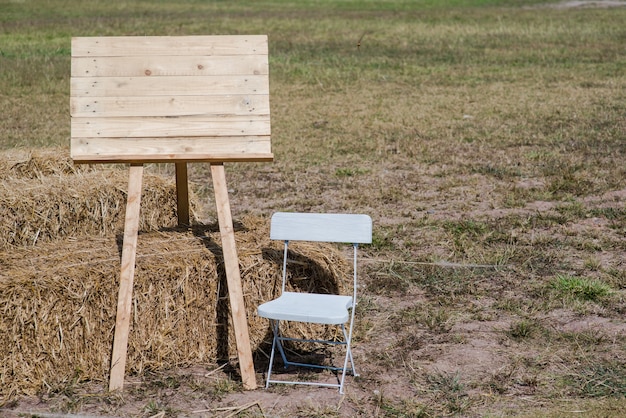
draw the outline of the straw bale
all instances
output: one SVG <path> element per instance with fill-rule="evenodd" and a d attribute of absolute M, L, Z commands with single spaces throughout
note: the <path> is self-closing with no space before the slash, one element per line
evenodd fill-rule
<path fill-rule="evenodd" d="M 3 152 L 0 167 L 0 336 L 0 406 L 19 395 L 61 389 L 69 383 L 84 380 L 107 380 L 115 322 L 128 171 L 122 166 L 74 166 L 66 150 L 48 150 L 15 150 Z M 145 173 L 142 197 L 140 227 L 133 297 L 133 315 L 128 347 L 127 374 L 238 358 L 230 316 L 219 232 L 216 225 L 196 226 L 189 230 L 176 230 L 176 192 L 173 180 Z M 256 306 L 276 296 L 280 288 L 281 245 L 270 241 L 267 219 L 249 217 L 234 226 L 252 347 L 255 351 L 271 339 L 267 321 L 256 316 Z M 333 246 L 321 244 L 293 244 L 289 263 L 290 288 L 330 293 L 345 287 L 347 266 L 342 254 Z M 287 330 L 290 336 L 308 338 L 333 337 L 332 329 L 321 326 L 293 326 Z M 195 217 L 196 198 L 191 192 L 192 221 Z"/>
<path fill-rule="evenodd" d="M 74 165 L 70 157 L 70 153 L 69 149 L 59 148 L 49 148 L 33 149 L 17 148 L 3 151 L 0 160 L 0 179 L 4 180 L 11 178 L 39 178 L 52 175 L 67 175 L 96 170 L 103 166 L 85 165 Z"/>
<path fill-rule="evenodd" d="M 108 374 L 115 320 L 120 264 L 120 241 L 111 235 L 76 238 L 70 237 L 31 247 L 15 247 L 0 252 L 0 336 L 0 405 L 23 394 L 33 395 L 42 391 L 57 390 L 70 382 L 89 380 L 100 381 L 108 379 Z M 133 311 L 128 349 L 127 374 L 197 364 L 213 363 L 219 359 L 237 359 L 236 348 L 230 318 L 218 226 L 210 225 L 190 229 L 141 233 L 139 237 L 133 297 Z M 252 347 L 255 351 L 271 338 L 267 321 L 255 315 L 257 305 L 274 297 L 280 286 L 281 243 L 269 242 L 268 219 L 250 217 L 234 224 Z M 322 244 L 294 244 L 289 269 L 291 287 L 323 292 L 350 286 L 349 265 L 336 247 Z M 291 336 L 328 337 L 330 330 L 320 326 L 290 329 Z"/>
<path fill-rule="evenodd" d="M 69 154 L 58 151 L 4 152 L 0 169 L 0 250 L 13 246 L 30 246 L 68 236 L 122 234 L 123 228 L 128 178 L 128 170 L 121 166 L 84 166 L 74 166 L 69 158 Z M 155 175 L 145 174 L 143 183 L 140 228 L 145 231 L 176 225 L 176 190 L 174 180 Z M 196 205 L 193 196 L 190 200 L 193 216 Z"/>

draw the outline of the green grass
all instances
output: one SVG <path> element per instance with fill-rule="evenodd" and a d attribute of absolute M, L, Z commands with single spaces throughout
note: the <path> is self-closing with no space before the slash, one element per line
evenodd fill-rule
<path fill-rule="evenodd" d="M 70 42 L 72 36 L 229 34 L 261 33 L 269 35 L 273 149 L 276 158 L 273 164 L 230 164 L 227 169 L 235 217 L 247 213 L 266 215 L 276 210 L 365 212 L 374 216 L 373 245 L 362 247 L 366 256 L 364 296 L 375 308 L 358 310 L 364 325 L 358 340 L 364 344 L 392 330 L 392 350 L 374 341 L 368 366 L 389 369 L 409 365 L 408 396 L 386 394 L 380 381 L 362 379 L 366 399 L 345 399 L 356 412 L 393 416 L 481 415 L 497 404 L 503 414 L 511 400 L 529 399 L 548 406 L 539 412 L 522 403 L 529 416 L 568 416 L 567 401 L 592 416 L 617 416 L 611 404 L 588 400 L 609 396 L 623 410 L 624 342 L 584 331 L 567 333 L 555 331 L 547 318 L 564 315 L 591 316 L 624 321 L 626 278 L 624 266 L 626 219 L 623 196 L 626 154 L 626 8 L 532 8 L 547 1 L 495 0 L 401 0 L 239 1 L 121 1 L 99 2 L 52 0 L 0 0 L 0 150 L 22 147 L 69 147 L 69 98 Z M 508 354 L 502 370 L 480 377 L 423 370 L 438 357 L 437 350 L 466 344 L 474 335 L 458 331 L 469 321 L 506 323 L 493 337 L 501 351 Z M 146 410 L 138 413 L 173 413 L 164 394 L 176 380 L 161 379 L 132 393 Z M 227 376 L 216 381 L 193 383 L 193 392 L 218 400 L 240 390 Z M 208 169 L 200 164 L 189 170 L 201 199 L 211 197 Z M 339 409 L 313 404 L 300 412 L 335 417 Z M 72 393 L 63 409 L 80 411 L 81 401 Z M 105 412 L 115 416 L 118 405 L 114 401 Z M 489 396 L 473 396 L 476 389 L 491 391 Z"/>
<path fill-rule="evenodd" d="M 584 301 L 599 301 L 608 296 L 612 293 L 612 289 L 605 283 L 599 280 L 580 277 L 575 277 L 564 275 L 559 275 L 550 283 L 550 287 L 560 296 L 566 298 Z"/>
<path fill-rule="evenodd" d="M 599 363 L 595 362 L 579 366 L 571 375 L 566 378 L 567 387 L 573 387 L 574 394 L 579 396 L 595 398 L 618 397 L 626 397 L 626 368 L 622 362 L 618 361 L 608 361 Z"/>
<path fill-rule="evenodd" d="M 467 411 L 471 403 L 465 390 L 465 386 L 462 381 L 460 373 L 436 373 L 427 376 L 426 380 L 431 390 L 438 394 L 438 400 L 443 406 L 444 411 L 449 414 L 461 414 Z"/>
<path fill-rule="evenodd" d="M 524 319 L 517 322 L 513 323 L 508 331 L 508 335 L 512 338 L 516 340 L 522 340 L 530 338 L 536 335 L 540 327 L 534 322 L 529 320 Z"/>

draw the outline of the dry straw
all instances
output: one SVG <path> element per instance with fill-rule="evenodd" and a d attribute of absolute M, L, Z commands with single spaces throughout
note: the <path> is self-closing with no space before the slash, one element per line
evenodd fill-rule
<path fill-rule="evenodd" d="M 114 327 L 120 264 L 120 238 L 125 202 L 123 171 L 88 168 L 77 171 L 62 154 L 44 156 L 31 156 L 19 165 L 5 163 L 1 166 L 4 190 L 10 192 L 0 200 L 0 212 L 11 219 L 2 221 L 3 239 L 0 249 L 0 336 L 0 405 L 21 395 L 61 389 L 68 384 L 85 380 L 107 380 Z M 219 359 L 236 359 L 236 348 L 230 320 L 219 232 L 216 225 L 196 226 L 188 230 L 172 228 L 175 223 L 175 191 L 172 184 L 158 177 L 151 177 L 145 188 L 151 197 L 142 201 L 143 223 L 138 245 L 127 368 L 128 375 L 194 364 L 212 364 Z M 268 219 L 248 217 L 236 223 L 236 238 L 253 350 L 258 350 L 269 337 L 268 322 L 256 316 L 256 306 L 275 296 L 280 286 L 281 245 L 269 241 Z M 348 266 L 342 254 L 334 246 L 295 244 L 289 270 L 291 286 L 323 292 L 336 290 L 345 285 Z M 328 337 L 331 330 L 317 326 L 290 328 L 291 335 L 302 337 Z"/>
<path fill-rule="evenodd" d="M 0 167 L 0 249 L 12 246 L 27 246 L 68 236 L 87 235 L 104 236 L 122 231 L 128 179 L 127 171 L 118 167 L 86 166 L 74 166 L 67 153 L 60 150 L 51 151 L 21 152 L 12 151 L 4 155 Z M 152 175 L 145 175 L 140 226 L 143 231 L 155 230 L 176 223 L 176 194 L 174 180 Z"/>

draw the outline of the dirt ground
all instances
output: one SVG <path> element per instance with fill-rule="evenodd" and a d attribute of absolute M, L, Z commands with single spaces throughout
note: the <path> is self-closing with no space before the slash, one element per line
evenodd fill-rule
<path fill-rule="evenodd" d="M 419 416 L 442 416 L 450 414 L 460 416 L 514 416 L 517 412 L 554 404 L 555 400 L 542 396 L 537 377 L 520 364 L 536 361 L 535 367 L 555 367 L 549 359 L 559 355 L 557 347 L 540 347 L 508 338 L 507 334 L 518 319 L 516 314 L 495 309 L 499 299 L 514 297 L 515 288 L 507 288 L 515 276 L 515 268 L 502 265 L 492 278 L 474 286 L 489 286 L 493 295 L 470 298 L 464 314 L 458 317 L 446 317 L 444 312 L 434 312 L 444 316 L 429 329 L 413 324 L 413 317 L 406 317 L 406 310 L 427 302 L 427 297 L 419 287 L 410 287 L 402 292 L 370 290 L 376 283 L 370 275 L 380 261 L 377 254 L 364 249 L 362 261 L 363 285 L 357 319 L 357 340 L 353 349 L 360 377 L 348 377 L 346 395 L 341 395 L 334 389 L 310 387 L 273 386 L 267 390 L 262 387 L 267 359 L 267 347 L 254 354 L 259 389 L 244 392 L 238 383 L 236 361 L 225 367 L 204 365 L 139 376 L 127 376 L 123 393 L 106 394 L 106 382 L 82 382 L 55 393 L 43 393 L 40 397 L 22 399 L 0 411 L 0 416 L 13 417 L 89 417 L 148 417 L 185 416 L 192 417 L 261 416 L 265 417 L 312 416 L 348 417 Z M 422 175 L 423 195 L 419 200 L 425 206 L 418 211 L 407 207 L 398 207 L 397 216 L 388 213 L 375 216 L 377 227 L 399 225 L 406 221 L 406 212 L 413 210 L 413 219 L 506 219 L 509 215 L 526 216 L 555 213 L 555 202 L 533 202 L 522 208 L 494 209 L 489 202 L 492 185 L 486 181 L 471 198 L 463 192 L 443 196 L 435 193 L 440 177 Z M 582 316 L 569 307 L 551 311 L 538 319 L 556 332 L 570 332 L 585 335 L 599 335 L 608 347 L 613 339 L 618 345 L 626 332 L 626 323 L 599 311 Z M 265 176 L 265 184 L 245 182 L 246 172 L 232 174 L 232 206 L 238 212 L 264 212 L 266 207 L 285 205 L 271 196 L 250 202 L 256 187 L 267 188 L 276 178 Z M 567 225 L 560 234 L 615 234 L 606 219 L 592 217 Z M 626 188 L 586 198 L 581 203 L 596 208 L 626 206 Z M 363 182 L 374 182 L 373 178 L 385 173 L 387 185 L 400 182 L 405 173 L 389 166 L 372 173 Z M 623 269 L 626 253 L 598 254 L 602 262 Z M 332 211 L 342 207 L 341 192 L 322 210 Z M 616 404 L 615 414 L 605 416 L 621 416 L 623 404 Z M 574 401 L 564 405 L 565 410 L 577 411 Z M 323 181 L 323 176 L 310 175 L 309 182 Z M 456 268 L 442 263 L 443 268 Z"/>

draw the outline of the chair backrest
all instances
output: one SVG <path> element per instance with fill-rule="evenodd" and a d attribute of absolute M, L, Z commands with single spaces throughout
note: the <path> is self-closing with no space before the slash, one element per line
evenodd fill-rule
<path fill-rule="evenodd" d="M 351 243 L 354 249 L 353 254 L 353 306 L 356 306 L 357 286 L 357 250 L 358 244 L 372 243 L 372 220 L 368 215 L 356 214 L 300 213 L 277 212 L 271 217 L 270 232 L 270 239 L 284 241 L 284 250 L 282 272 L 282 293 L 286 287 L 286 272 L 288 247 L 289 241 L 306 241 Z"/>
<path fill-rule="evenodd" d="M 372 242 L 372 220 L 368 215 L 356 214 L 332 214 L 276 212 L 271 219 L 270 238 L 275 240 L 292 241 L 312 241 L 337 242 L 359 244 Z"/>
<path fill-rule="evenodd" d="M 71 154 L 74 161 L 80 163 L 109 162 L 128 162 L 133 163 L 187 161 L 221 162 L 234 161 L 271 161 L 268 47 L 267 35 L 245 36 L 141 36 L 119 37 L 78 37 L 72 39 L 71 82 Z"/>

